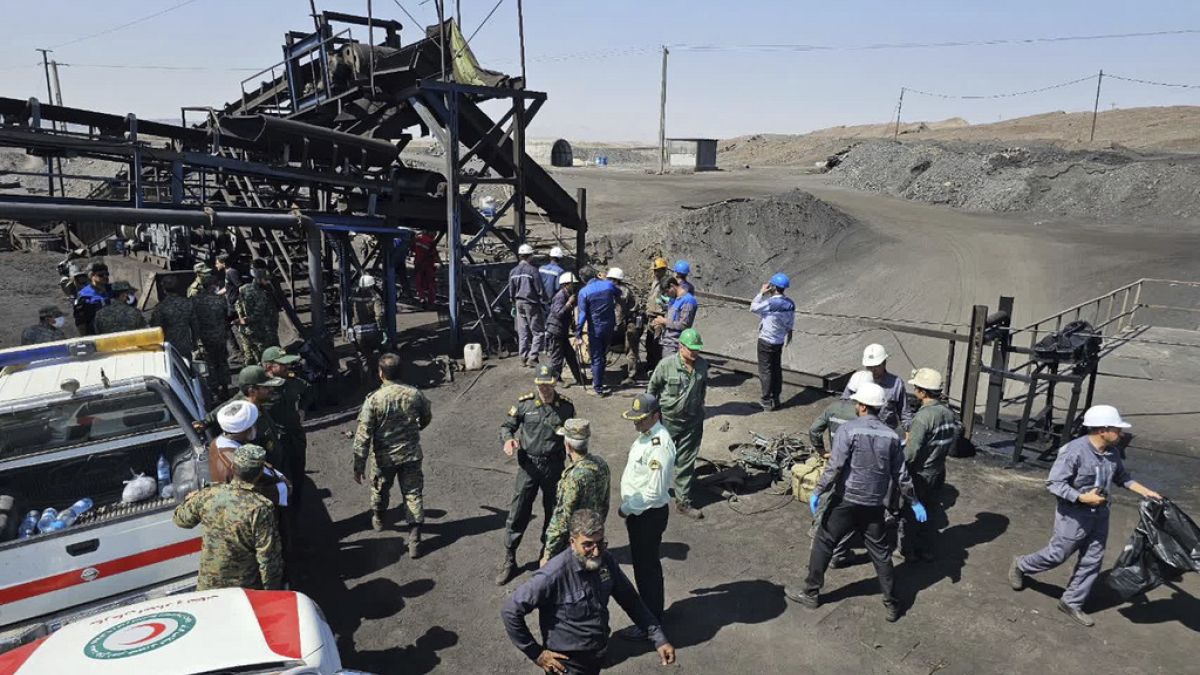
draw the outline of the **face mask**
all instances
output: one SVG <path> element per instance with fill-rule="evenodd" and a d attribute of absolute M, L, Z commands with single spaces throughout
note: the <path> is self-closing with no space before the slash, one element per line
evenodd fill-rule
<path fill-rule="evenodd" d="M 65 317 L 59 316 L 54 319 L 53 324 L 54 327 L 60 329 L 64 327 L 66 323 Z"/>
<path fill-rule="evenodd" d="M 127 296 L 127 304 L 132 305 L 136 304 L 136 296 L 132 294 L 131 294 Z"/>

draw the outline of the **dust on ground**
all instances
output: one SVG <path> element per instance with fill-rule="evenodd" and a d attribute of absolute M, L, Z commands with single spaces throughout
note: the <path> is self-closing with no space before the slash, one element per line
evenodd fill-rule
<path fill-rule="evenodd" d="M 0 252 L 0 279 L 4 279 L 0 287 L 0 315 L 6 318 L 0 324 L 0 348 L 18 346 L 24 329 L 38 323 L 38 309 L 45 305 L 53 304 L 59 306 L 68 317 L 67 326 L 64 330 L 71 336 L 75 335 L 71 315 L 71 301 L 60 289 L 57 265 L 63 258 L 62 253 L 11 251 Z"/>

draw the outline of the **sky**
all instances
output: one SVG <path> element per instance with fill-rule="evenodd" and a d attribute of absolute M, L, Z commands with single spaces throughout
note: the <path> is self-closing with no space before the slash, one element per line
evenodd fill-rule
<path fill-rule="evenodd" d="M 1200 29 L 1200 1 L 1062 0 L 934 0 L 917 2 L 756 0 L 525 0 L 528 87 L 549 93 L 549 100 L 530 129 L 530 135 L 578 140 L 654 141 L 658 134 L 662 44 L 669 45 L 667 136 L 723 138 L 752 133 L 799 133 L 832 126 L 893 120 L 901 87 L 957 95 L 999 94 L 1039 88 L 1105 72 L 1132 78 L 1200 85 L 1200 33 L 1117 39 L 935 47 L 861 49 L 870 45 L 943 43 Z M 240 96 L 240 81 L 279 61 L 285 31 L 312 29 L 308 0 L 77 0 L 46 1 L 0 0 L 6 38 L 0 42 L 0 97 L 46 99 L 46 85 L 37 47 L 52 47 L 60 68 L 64 104 L 151 119 L 178 119 L 180 106 L 219 105 Z M 904 121 L 962 117 L 975 124 L 1054 110 L 1091 110 L 1096 92 L 1094 79 L 1036 94 L 983 100 L 942 99 L 909 92 L 903 102 Z M 485 67 L 518 74 L 517 0 L 500 0 L 500 5 L 470 44 Z M 1100 109 L 1161 105 L 1200 105 L 1200 89 L 1158 87 L 1105 78 Z M 399 0 L 421 23 L 419 28 L 390 0 L 372 0 L 375 14 L 403 22 L 405 44 L 436 20 L 436 0 Z M 459 0 L 465 34 L 474 33 L 497 0 Z M 366 14 L 366 0 L 316 0 L 318 9 Z M 837 48 L 825 50 L 766 49 L 750 45 L 812 45 Z M 163 12 L 127 28 L 110 29 L 159 12 Z"/>

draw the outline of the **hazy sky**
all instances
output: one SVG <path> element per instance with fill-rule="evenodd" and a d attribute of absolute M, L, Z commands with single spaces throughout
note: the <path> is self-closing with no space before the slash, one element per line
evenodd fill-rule
<path fill-rule="evenodd" d="M 668 94 L 668 135 L 725 137 L 754 132 L 798 133 L 823 127 L 890 120 L 901 86 L 953 94 L 988 94 L 1028 90 L 1105 71 L 1129 77 L 1200 85 L 1200 34 L 952 48 L 850 49 L 867 45 L 953 42 L 1200 29 L 1200 1 L 1045 0 L 885 2 L 845 2 L 673 0 L 525 0 L 529 86 L 551 96 L 530 133 L 576 139 L 645 140 L 657 138 L 661 43 L 672 45 Z M 280 60 L 284 31 L 312 29 L 307 0 L 197 0 L 138 24 L 73 44 L 62 44 L 178 5 L 183 0 L 0 0 L 6 38 L 0 43 L 0 96 L 45 98 L 45 83 L 36 48 L 57 46 L 53 55 L 60 63 L 65 104 L 149 118 L 175 118 L 183 105 L 218 105 L 239 96 L 239 81 Z M 1035 95 L 980 101 L 906 96 L 905 120 L 963 117 L 975 123 L 1046 111 L 1091 109 L 1095 80 Z M 483 65 L 518 73 L 516 0 L 505 0 L 471 44 Z M 1101 108 L 1200 103 L 1200 89 L 1171 89 L 1105 79 Z M 465 34 L 474 31 L 496 0 L 461 0 Z M 375 13 L 404 22 L 408 41 L 419 31 L 391 0 L 374 0 Z M 436 22 L 435 1 L 400 0 L 423 25 Z M 366 1 L 317 0 L 318 8 L 365 14 Z M 834 51 L 763 50 L 748 44 L 838 46 Z M 192 68 L 184 70 L 95 67 L 100 65 Z"/>

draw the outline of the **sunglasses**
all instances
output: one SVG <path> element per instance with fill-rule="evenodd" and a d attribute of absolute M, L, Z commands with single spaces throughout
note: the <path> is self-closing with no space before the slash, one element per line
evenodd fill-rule
<path fill-rule="evenodd" d="M 582 550 L 586 552 L 591 552 L 599 549 L 603 549 L 607 547 L 607 541 L 603 540 L 598 541 L 583 541 L 579 542 L 579 545 Z"/>

